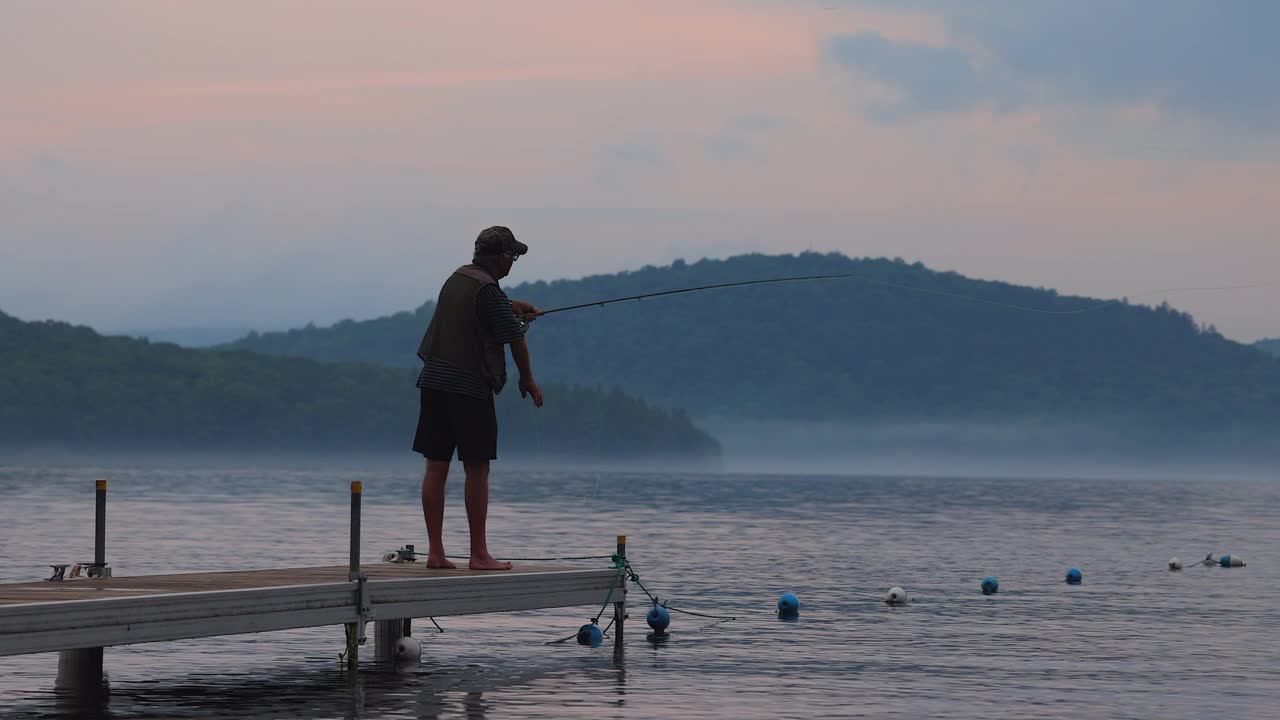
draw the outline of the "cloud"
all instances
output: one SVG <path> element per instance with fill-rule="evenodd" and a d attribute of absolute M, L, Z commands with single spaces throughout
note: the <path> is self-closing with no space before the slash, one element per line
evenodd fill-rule
<path fill-rule="evenodd" d="M 673 170 L 673 163 L 666 153 L 653 140 L 637 139 L 604 145 L 598 152 L 595 161 L 595 177 L 597 182 L 607 185 L 618 185 L 633 181 L 645 182 L 670 175 Z"/>
<path fill-rule="evenodd" d="M 1166 114 L 1189 115 L 1259 130 L 1280 130 L 1280 83 L 1273 82 L 1280 69 L 1280 43 L 1275 43 L 1274 28 L 1280 25 L 1280 4 L 1269 0 L 1239 0 L 1215 3 L 1198 0 L 1060 0 L 1053 1 L 993 0 L 961 3 L 936 1 L 915 3 L 913 7 L 931 9 L 946 18 L 948 47 L 891 43 L 869 32 L 830 38 L 830 53 L 840 62 L 890 84 L 904 96 L 898 108 L 905 112 L 951 112 L 994 101 L 1014 102 L 1021 106 L 1072 103 L 1119 105 L 1153 104 Z"/>
<path fill-rule="evenodd" d="M 872 104 L 873 113 L 882 119 L 893 119 L 904 115 L 965 110 L 994 101 L 1006 107 L 1014 105 L 1018 99 L 1016 87 L 1000 82 L 991 74 L 978 69 L 969 55 L 959 49 L 934 47 L 911 43 L 895 43 L 874 32 L 865 31 L 850 35 L 835 37 L 830 42 L 830 54 L 839 62 L 889 85 L 899 92 L 899 98 Z"/>
<path fill-rule="evenodd" d="M 771 115 L 757 114 L 745 114 L 730 118 L 726 124 L 728 130 L 756 133 L 763 133 L 792 127 L 792 123 L 787 119 Z"/>
<path fill-rule="evenodd" d="M 731 164 L 762 160 L 764 156 L 744 140 L 727 133 L 722 133 L 707 138 L 703 141 L 704 151 L 709 158 L 718 162 Z"/>

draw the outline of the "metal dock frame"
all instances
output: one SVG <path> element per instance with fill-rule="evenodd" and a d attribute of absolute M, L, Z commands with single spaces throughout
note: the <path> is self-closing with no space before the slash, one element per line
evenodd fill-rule
<path fill-rule="evenodd" d="M 103 647 L 330 625 L 352 627 L 362 639 L 366 622 L 376 622 L 376 655 L 379 660 L 390 660 L 397 640 L 409 633 L 409 619 L 574 606 L 601 606 L 617 579 L 616 568 L 582 569 L 532 566 L 497 572 L 463 571 L 430 572 L 418 563 L 381 563 L 364 571 L 359 564 L 360 483 L 352 483 L 351 566 L 127 577 L 100 576 L 84 580 L 0 585 L 5 597 L 24 597 L 23 591 L 41 595 L 39 601 L 0 601 L 0 656 L 59 651 L 58 688 L 83 692 L 103 689 Z M 94 566 L 105 567 L 105 481 L 99 481 L 98 532 Z M 615 647 L 620 648 L 625 605 L 620 601 L 615 604 Z M 226 589 L 165 591 L 165 587 L 215 587 L 219 582 L 255 586 Z M 92 597 L 106 590 L 116 591 L 109 597 Z M 64 594 L 78 599 L 50 599 Z"/>

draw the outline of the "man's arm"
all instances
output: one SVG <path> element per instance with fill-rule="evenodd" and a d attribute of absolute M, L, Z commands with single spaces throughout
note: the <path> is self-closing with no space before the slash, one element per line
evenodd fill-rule
<path fill-rule="evenodd" d="M 536 319 L 540 312 L 535 306 L 528 302 L 520 300 L 511 300 L 512 308 L 517 317 L 526 322 L 531 322 Z"/>
<path fill-rule="evenodd" d="M 542 394 L 534 378 L 531 370 L 529 349 L 526 340 L 522 338 L 510 343 L 512 357 L 520 373 L 519 388 L 522 398 L 528 395 L 532 395 L 535 406 L 540 408 L 543 403 Z"/>

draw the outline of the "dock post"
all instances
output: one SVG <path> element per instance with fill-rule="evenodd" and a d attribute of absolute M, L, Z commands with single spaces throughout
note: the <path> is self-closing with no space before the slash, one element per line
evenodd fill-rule
<path fill-rule="evenodd" d="M 55 684 L 56 689 L 82 694 L 98 693 L 104 691 L 103 647 L 90 647 L 59 651 L 58 669 Z M 107 480 L 100 479 L 95 481 L 95 537 L 94 562 L 89 571 L 90 576 L 102 577 L 105 566 L 105 536 Z"/>
<path fill-rule="evenodd" d="M 365 619 L 370 615 L 370 604 L 368 594 L 367 577 L 360 569 L 361 502 L 362 492 L 362 481 L 352 481 L 351 487 L 349 581 L 357 582 L 354 601 L 360 618 L 356 623 L 348 623 L 345 628 L 346 632 L 346 659 L 349 667 L 354 668 L 358 661 L 358 646 L 364 641 Z"/>
<path fill-rule="evenodd" d="M 62 691 L 66 691 L 79 695 L 90 695 L 104 692 L 106 688 L 105 676 L 103 670 L 103 647 L 93 647 L 59 651 L 58 666 L 55 688 Z"/>
<path fill-rule="evenodd" d="M 619 599 L 614 602 L 614 623 L 615 627 L 614 644 L 615 656 L 623 651 L 624 632 L 624 624 L 627 617 L 626 610 L 626 595 L 627 591 L 626 576 L 625 571 L 618 581 L 617 592 Z M 618 535 L 617 539 L 616 562 L 620 568 L 626 565 L 626 535 Z"/>
<path fill-rule="evenodd" d="M 106 503 L 107 481 L 104 479 L 100 479 L 95 482 L 96 495 L 95 530 L 95 544 L 94 567 L 100 570 L 105 566 L 105 543 Z"/>
<path fill-rule="evenodd" d="M 361 509 L 362 481 L 353 481 L 351 485 L 350 530 L 349 580 L 358 580 L 360 575 L 360 543 L 361 521 L 360 515 Z"/>
<path fill-rule="evenodd" d="M 391 620 L 375 620 L 375 657 L 378 662 L 390 662 L 394 660 L 396 645 L 399 639 L 407 636 L 404 631 L 410 621 L 406 619 L 395 619 Z"/>

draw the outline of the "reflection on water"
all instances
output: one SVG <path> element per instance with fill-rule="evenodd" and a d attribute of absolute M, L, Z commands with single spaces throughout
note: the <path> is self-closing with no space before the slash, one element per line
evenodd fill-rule
<path fill-rule="evenodd" d="M 57 655 L 0 658 L 0 714 L 8 716 L 146 718 L 193 717 L 475 718 L 654 717 L 1269 717 L 1280 675 L 1280 645 L 1266 639 L 1280 623 L 1280 576 L 1269 559 L 1280 547 L 1280 486 L 1252 482 L 1098 481 L 534 473 L 497 469 L 494 474 L 490 546 L 507 557 L 609 554 L 616 534 L 629 535 L 628 553 L 645 585 L 676 607 L 741 618 L 730 622 L 675 613 L 667 642 L 646 642 L 641 592 L 633 590 L 625 657 L 615 657 L 609 642 L 598 648 L 546 643 L 572 633 L 598 606 L 440 619 L 444 634 L 422 619 L 414 627 L 424 646 L 421 664 L 399 669 L 365 661 L 354 675 L 341 664 L 342 628 L 317 628 L 106 649 L 111 697 L 85 710 L 52 693 Z M 262 469 L 44 467 L 0 467 L 0 581 L 43 578 L 48 562 L 84 559 L 93 549 L 93 478 L 109 477 L 108 556 L 117 574 L 342 564 L 347 553 L 347 482 L 363 479 L 365 561 L 409 541 L 425 546 L 414 473 Z M 466 551 L 460 481 L 451 485 L 445 538 L 454 553 Z M 1191 560 L 1211 551 L 1243 556 L 1249 567 L 1164 569 L 1170 556 Z M 789 590 L 801 598 L 801 617 L 782 623 L 771 612 L 778 595 Z M 893 584 L 905 587 L 917 602 L 898 609 L 880 601 Z M 1000 593 L 982 596 L 978 581 L 987 574 L 999 576 Z M 1062 583 L 1067 566 L 1084 569 L 1084 585 Z"/>

